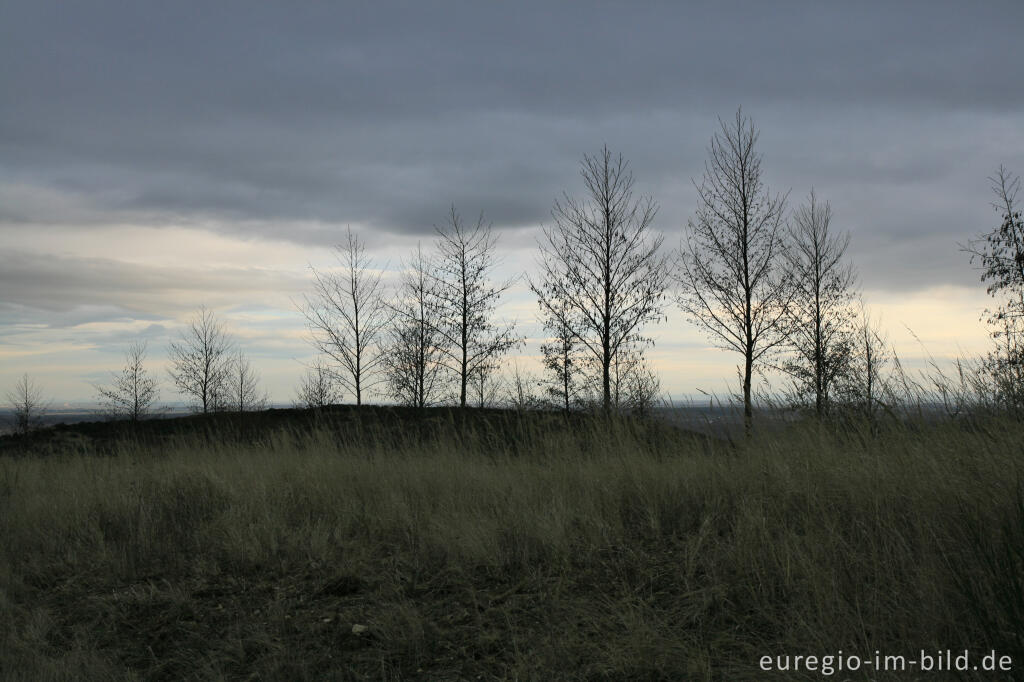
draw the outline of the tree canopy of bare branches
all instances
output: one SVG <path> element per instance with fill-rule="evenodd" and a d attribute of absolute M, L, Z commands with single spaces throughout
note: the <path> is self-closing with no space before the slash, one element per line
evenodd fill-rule
<path fill-rule="evenodd" d="M 431 275 L 431 265 L 419 244 L 410 261 L 405 264 L 395 302 L 392 307 L 395 314 L 389 340 L 383 358 L 384 371 L 393 396 L 400 404 L 422 408 L 437 404 L 443 380 L 442 351 L 443 338 L 436 325 L 439 304 L 434 293 L 434 280 Z"/>
<path fill-rule="evenodd" d="M 193 402 L 194 407 L 204 414 L 224 407 L 231 370 L 231 357 L 232 343 L 227 333 L 212 311 L 203 306 L 177 341 L 172 342 L 169 347 L 171 366 L 169 370 L 170 377 L 180 392 Z"/>
<path fill-rule="evenodd" d="M 107 413 L 114 416 L 127 418 L 131 423 L 137 423 L 151 414 L 159 397 L 158 380 L 149 374 L 144 365 L 147 349 L 146 342 L 134 342 L 128 348 L 125 354 L 125 364 L 120 374 L 112 374 L 112 384 L 105 386 L 96 386 L 99 401 Z"/>
<path fill-rule="evenodd" d="M 13 425 L 16 432 L 22 434 L 27 434 L 41 426 L 48 407 L 48 402 L 44 400 L 41 388 L 25 372 L 13 388 L 6 393 L 6 397 L 13 411 Z"/>
<path fill-rule="evenodd" d="M 772 196 L 764 182 L 760 154 L 754 149 L 759 136 L 752 121 L 738 110 L 733 121 L 719 120 L 720 130 L 712 136 L 702 182 L 697 188 L 698 206 L 695 216 L 689 221 L 687 234 L 680 248 L 675 276 L 680 286 L 676 302 L 693 322 L 702 328 L 721 347 L 743 355 L 742 377 L 745 424 L 749 432 L 752 419 L 752 375 L 766 354 L 784 342 L 783 324 L 790 300 L 792 287 L 784 265 L 786 245 L 784 225 L 785 195 Z"/>
<path fill-rule="evenodd" d="M 645 324 L 662 319 L 662 301 L 667 284 L 667 270 L 664 257 L 659 252 L 664 237 L 652 235 L 650 229 L 658 208 L 651 197 L 634 197 L 634 178 L 621 154 L 615 157 L 605 146 L 597 156 L 584 155 L 580 171 L 586 191 L 585 199 L 577 199 L 565 193 L 552 209 L 553 225 L 545 228 L 539 246 L 541 250 L 539 279 L 529 284 L 537 298 L 545 327 L 558 333 L 567 332 L 598 364 L 601 378 L 603 410 L 612 409 L 611 369 L 617 353 L 623 348 L 640 340 L 640 331 Z M 563 370 L 571 367 L 563 362 Z"/>
<path fill-rule="evenodd" d="M 849 368 L 854 343 L 856 311 L 854 307 L 856 275 L 852 266 L 844 258 L 850 239 L 849 233 L 840 235 L 831 230 L 832 212 L 829 202 L 820 203 L 812 188 L 808 203 L 799 207 L 794 213 L 789 232 L 790 248 L 786 253 L 786 261 L 794 288 L 792 300 L 785 321 L 785 329 L 793 355 L 782 364 L 782 369 L 793 379 L 799 400 L 809 397 L 813 400 L 816 415 L 821 418 L 827 412 L 834 381 Z"/>
<path fill-rule="evenodd" d="M 345 242 L 335 248 L 340 268 L 337 272 L 320 272 L 313 268 L 314 292 L 304 298 L 303 312 L 315 346 L 322 353 L 333 359 L 339 366 L 338 379 L 345 389 L 354 396 L 357 405 L 361 405 L 365 395 L 376 387 L 382 379 L 380 373 L 382 337 L 391 320 L 391 311 L 387 304 L 381 273 L 373 268 L 362 241 L 348 229 Z"/>
<path fill-rule="evenodd" d="M 496 324 L 493 319 L 501 295 L 511 287 L 512 280 L 492 284 L 490 280 L 494 266 L 497 238 L 481 214 L 472 228 L 464 223 L 453 205 L 444 228 L 438 228 L 437 257 L 432 269 L 433 291 L 438 303 L 436 320 L 430 321 L 443 338 L 442 350 L 445 364 L 459 385 L 459 406 L 467 406 L 467 390 L 473 378 L 482 372 L 498 358 L 520 343 L 512 324 Z"/>

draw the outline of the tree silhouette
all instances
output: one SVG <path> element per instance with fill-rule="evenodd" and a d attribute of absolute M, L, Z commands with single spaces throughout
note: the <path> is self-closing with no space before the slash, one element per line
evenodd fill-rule
<path fill-rule="evenodd" d="M 772 196 L 763 181 L 760 154 L 754 149 L 758 136 L 752 120 L 738 110 L 733 121 L 726 122 L 719 119 L 720 129 L 711 139 L 702 184 L 697 187 L 698 207 L 679 251 L 676 278 L 680 286 L 677 302 L 681 309 L 721 347 L 742 354 L 742 380 L 745 428 L 749 432 L 752 421 L 752 376 L 766 354 L 785 341 L 784 320 L 792 295 L 791 279 L 784 268 L 785 234 L 783 227 L 785 196 Z"/>
<path fill-rule="evenodd" d="M 800 206 L 794 213 L 789 235 L 791 248 L 786 252 L 786 261 L 794 288 L 792 301 L 784 321 L 784 328 L 792 354 L 781 367 L 794 381 L 798 400 L 808 397 L 813 401 L 816 416 L 822 417 L 828 409 L 834 382 L 849 369 L 855 338 L 855 271 L 844 258 L 850 239 L 849 234 L 839 235 L 831 230 L 832 211 L 829 202 L 819 203 L 812 188 L 808 204 Z"/>
<path fill-rule="evenodd" d="M 333 359 L 340 367 L 337 378 L 348 392 L 354 396 L 357 405 L 361 405 L 365 394 L 373 389 L 382 379 L 379 373 L 381 360 L 380 341 L 391 320 L 380 272 L 374 270 L 365 252 L 365 245 L 348 228 L 345 242 L 335 248 L 340 268 L 338 272 L 322 272 L 312 268 L 314 280 L 314 294 L 305 296 L 303 310 L 315 346 L 322 353 Z"/>
<path fill-rule="evenodd" d="M 531 283 L 547 328 L 574 340 L 597 362 L 601 384 L 601 406 L 606 413 L 612 409 L 611 370 L 617 354 L 624 348 L 638 341 L 643 325 L 661 319 L 663 297 L 667 283 L 665 260 L 659 253 L 663 237 L 650 235 L 650 229 L 658 208 L 652 198 L 633 196 L 634 179 L 622 155 L 614 156 L 605 146 L 596 157 L 584 156 L 580 171 L 586 191 L 586 199 L 578 200 L 564 193 L 562 200 L 556 200 L 552 213 L 554 224 L 544 229 L 541 241 L 540 278 Z"/>
<path fill-rule="evenodd" d="M 99 400 L 109 414 L 127 418 L 131 423 L 136 423 L 151 414 L 159 395 L 158 381 L 144 367 L 147 346 L 145 342 L 135 342 L 130 345 L 125 354 L 125 364 L 120 374 L 113 374 L 110 386 L 96 386 Z"/>
<path fill-rule="evenodd" d="M 226 400 L 231 409 L 240 412 L 266 409 L 268 401 L 268 396 L 260 390 L 258 374 L 240 348 L 236 348 L 231 358 L 230 373 L 225 388 Z"/>
<path fill-rule="evenodd" d="M 222 408 L 225 402 L 231 367 L 231 341 L 223 327 L 216 319 L 214 313 L 203 306 L 177 341 L 171 343 L 169 349 L 171 366 L 168 373 L 179 391 L 193 401 L 195 407 L 204 414 Z"/>
<path fill-rule="evenodd" d="M 13 423 L 16 433 L 27 434 L 40 427 L 49 405 L 43 398 L 41 389 L 25 372 L 13 388 L 5 394 L 13 412 Z"/>
<path fill-rule="evenodd" d="M 431 274 L 431 265 L 419 244 L 411 259 L 404 267 L 396 299 L 392 306 L 394 321 L 383 357 L 384 372 L 393 396 L 402 404 L 422 408 L 437 404 L 443 383 L 442 348 L 443 338 L 437 327 L 439 303 L 435 294 L 435 281 Z"/>
<path fill-rule="evenodd" d="M 438 228 L 437 257 L 431 270 L 433 285 L 432 289 L 437 302 L 436 318 L 430 320 L 445 342 L 438 347 L 442 350 L 445 365 L 454 376 L 459 388 L 459 406 L 467 406 L 467 390 L 472 379 L 481 374 L 501 356 L 521 342 L 514 332 L 514 325 L 496 325 L 493 320 L 495 310 L 502 294 L 512 286 L 512 280 L 491 284 L 490 277 L 494 267 L 497 238 L 481 214 L 473 227 L 468 228 L 452 205 L 445 228 Z"/>
<path fill-rule="evenodd" d="M 987 371 L 992 375 L 999 394 L 998 398 L 1011 408 L 1018 409 L 1024 407 L 1024 314 L 1024 218 L 1017 202 L 1021 179 L 1002 166 L 990 180 L 997 198 L 993 205 L 1003 218 L 1000 225 L 988 233 L 976 237 L 963 249 L 970 253 L 972 263 L 978 263 L 982 271 L 981 280 L 987 283 L 987 293 L 997 301 L 995 307 L 986 309 L 985 314 L 996 347 L 987 357 L 985 363 Z"/>
<path fill-rule="evenodd" d="M 327 406 L 340 403 L 343 398 L 343 393 L 333 373 L 325 363 L 319 360 L 306 369 L 296 393 L 296 406 L 311 409 L 322 409 Z"/>

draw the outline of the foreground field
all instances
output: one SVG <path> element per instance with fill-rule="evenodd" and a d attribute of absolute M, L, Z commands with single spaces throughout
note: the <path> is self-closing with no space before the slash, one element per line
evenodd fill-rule
<path fill-rule="evenodd" d="M 821 672 L 764 673 L 757 663 L 764 655 L 917 654 L 919 650 L 996 651 L 1024 669 L 1024 497 L 1024 431 L 1018 423 L 997 421 L 833 432 L 804 425 L 735 447 L 640 422 L 605 423 L 498 414 L 458 422 L 449 414 L 430 429 L 395 428 L 384 421 L 292 426 L 282 422 L 255 434 L 221 425 L 156 441 L 104 441 L 100 457 L 89 439 L 61 441 L 77 454 L 0 458 L 0 679 L 823 679 Z M 916 679 L 911 669 L 904 673 L 844 672 L 835 679 Z M 966 679 L 998 679 L 991 674 L 965 672 Z"/>

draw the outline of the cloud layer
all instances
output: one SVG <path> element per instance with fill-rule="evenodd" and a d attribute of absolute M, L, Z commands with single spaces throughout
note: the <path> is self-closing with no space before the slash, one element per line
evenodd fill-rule
<path fill-rule="evenodd" d="M 294 252 L 306 249 L 314 261 L 348 223 L 361 230 L 383 259 L 402 255 L 392 247 L 428 237 L 453 202 L 468 216 L 481 211 L 521 249 L 562 191 L 579 192 L 578 160 L 606 143 L 629 158 L 640 188 L 662 204 L 657 225 L 675 244 L 692 213 L 707 144 L 721 117 L 741 106 L 757 120 L 768 183 L 798 204 L 812 187 L 833 204 L 837 227 L 853 232 L 852 253 L 867 287 L 890 293 L 978 283 L 957 243 L 996 224 L 986 179 L 1000 163 L 1024 172 L 1024 89 L 1020 88 L 1022 3 L 921 3 L 417 2 L 282 3 L 253 1 L 157 3 L 11 0 L 0 7 L 0 315 L 0 340 L 30 326 L 77 327 L 91 322 L 167 324 L 212 295 L 238 306 L 284 300 L 304 279 Z M 180 235 L 180 244 L 140 259 L 110 227 Z M 261 263 L 252 265 L 203 250 L 211 238 L 231 243 Z M 54 234 L 83 236 L 75 247 L 55 247 Z M 273 255 L 290 249 L 287 263 L 274 264 Z"/>

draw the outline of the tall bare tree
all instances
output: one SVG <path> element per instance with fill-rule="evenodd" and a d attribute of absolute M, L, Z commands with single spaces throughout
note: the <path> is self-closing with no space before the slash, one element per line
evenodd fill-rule
<path fill-rule="evenodd" d="M 325 363 L 319 360 L 307 368 L 296 393 L 296 406 L 299 407 L 319 410 L 342 401 L 343 393 L 333 373 Z"/>
<path fill-rule="evenodd" d="M 169 374 L 176 387 L 193 402 L 195 407 L 204 414 L 221 408 L 225 405 L 230 374 L 232 342 L 224 328 L 212 311 L 203 306 L 177 340 L 169 345 L 170 366 Z"/>
<path fill-rule="evenodd" d="M 436 325 L 439 304 L 435 295 L 435 283 L 431 273 L 431 264 L 419 244 L 410 261 L 405 264 L 395 302 L 392 306 L 394 321 L 383 357 L 384 373 L 393 396 L 402 404 L 421 408 L 435 405 L 439 400 L 439 393 L 443 384 L 442 348 L 443 338 Z"/>
<path fill-rule="evenodd" d="M 982 271 L 981 280 L 988 283 L 987 292 L 997 302 L 995 307 L 986 309 L 985 314 L 996 347 L 985 360 L 985 369 L 992 375 L 1001 403 L 1015 409 L 1024 407 L 1024 219 L 1017 199 L 1020 189 L 1020 178 L 1001 166 L 990 180 L 996 197 L 993 206 L 1003 218 L 1000 225 L 988 233 L 975 237 L 964 248 L 971 256 L 971 262 L 979 264 Z"/>
<path fill-rule="evenodd" d="M 112 383 L 107 386 L 95 386 L 100 403 L 104 406 L 106 412 L 115 416 L 127 418 L 133 425 L 151 414 L 159 397 L 158 380 L 149 374 L 144 365 L 147 348 L 146 342 L 134 342 L 128 348 L 125 354 L 125 364 L 120 374 L 112 374 Z"/>
<path fill-rule="evenodd" d="M 444 228 L 438 228 L 437 258 L 432 271 L 434 294 L 438 303 L 436 328 L 445 342 L 440 346 L 444 355 L 444 363 L 459 385 L 459 406 L 467 406 L 467 389 L 472 378 L 494 363 L 496 359 L 520 343 L 512 324 L 497 325 L 493 319 L 500 297 L 512 286 L 512 280 L 495 283 L 489 281 L 496 263 L 495 252 L 497 237 L 481 215 L 472 228 L 464 223 L 453 205 Z"/>
<path fill-rule="evenodd" d="M 663 298 L 667 283 L 666 259 L 659 252 L 664 237 L 652 235 L 650 229 L 658 208 L 651 197 L 633 197 L 634 178 L 621 154 L 615 157 L 605 146 L 597 156 L 584 156 L 580 171 L 586 191 L 585 199 L 577 199 L 565 193 L 552 209 L 553 225 L 544 229 L 541 241 L 540 278 L 530 283 L 548 328 L 567 331 L 597 363 L 601 374 L 602 407 L 606 412 L 612 409 L 611 368 L 620 350 L 639 340 L 643 325 L 661 319 Z"/>
<path fill-rule="evenodd" d="M 340 270 L 333 272 L 322 272 L 312 269 L 314 280 L 314 294 L 305 296 L 303 310 L 314 344 L 319 351 L 332 358 L 341 367 L 337 377 L 346 390 L 354 396 L 357 405 L 361 405 L 365 394 L 372 391 L 382 379 L 380 373 L 382 336 L 391 319 L 380 271 L 375 269 L 365 250 L 365 244 L 348 228 L 345 242 L 335 248 Z"/>
<path fill-rule="evenodd" d="M 268 401 L 268 395 L 259 388 L 259 376 L 243 352 L 241 348 L 235 348 L 231 358 L 229 378 L 225 390 L 227 405 L 233 410 L 240 412 L 266 409 Z"/>
<path fill-rule="evenodd" d="M 680 286 L 677 302 L 681 309 L 722 348 L 738 352 L 743 356 L 742 376 L 745 426 L 749 432 L 752 421 L 752 376 L 766 354 L 784 342 L 783 324 L 791 297 L 792 287 L 784 266 L 785 246 L 784 214 L 786 195 L 771 195 L 762 177 L 761 155 L 755 150 L 758 135 L 752 120 L 737 110 L 734 120 L 727 122 L 719 119 L 720 129 L 711 139 L 702 182 L 697 188 L 698 206 L 679 251 L 676 278 Z"/>
<path fill-rule="evenodd" d="M 821 417 L 827 412 L 834 381 L 849 368 L 854 343 L 856 311 L 854 307 L 856 275 L 852 266 L 844 259 L 850 240 L 849 233 L 838 234 L 831 230 L 832 211 L 829 202 L 819 203 L 813 188 L 808 203 L 796 209 L 789 232 L 791 248 L 786 252 L 786 261 L 794 287 L 792 302 L 783 325 L 793 354 L 782 365 L 782 369 L 794 380 L 798 399 L 813 398 L 816 416 Z"/>
<path fill-rule="evenodd" d="M 48 402 L 44 400 L 41 388 L 25 372 L 13 388 L 6 393 L 6 397 L 13 411 L 13 425 L 17 433 L 26 434 L 40 427 L 48 408 Z"/>

